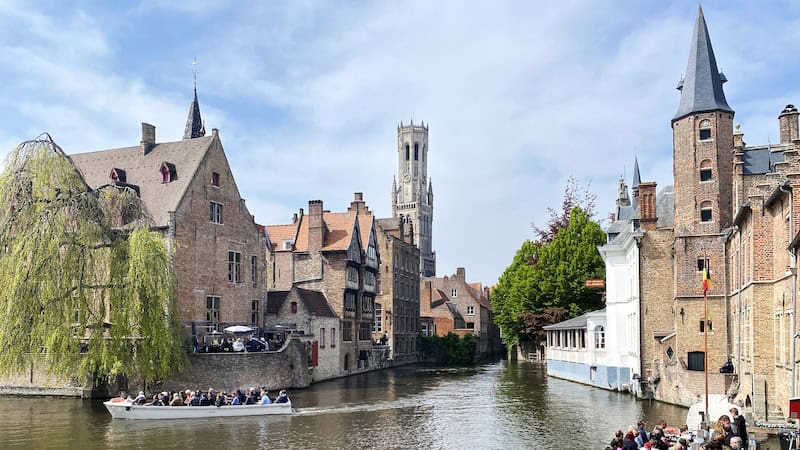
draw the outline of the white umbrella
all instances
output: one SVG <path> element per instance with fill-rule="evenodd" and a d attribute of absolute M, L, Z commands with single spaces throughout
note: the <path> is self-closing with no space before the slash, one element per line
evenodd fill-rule
<path fill-rule="evenodd" d="M 224 329 L 225 332 L 234 333 L 245 333 L 255 331 L 251 328 L 246 326 L 239 325 L 235 325 L 237 326 L 231 326 Z"/>

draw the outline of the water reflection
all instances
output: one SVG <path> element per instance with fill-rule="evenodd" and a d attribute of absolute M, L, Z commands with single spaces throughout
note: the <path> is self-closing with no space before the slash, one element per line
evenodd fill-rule
<path fill-rule="evenodd" d="M 292 393 L 293 404 L 299 409 L 293 416 L 276 416 L 164 421 L 138 421 L 112 420 L 101 403 L 71 399 L 0 398 L 0 433 L 3 447 L 20 448 L 184 448 L 197 446 L 219 448 L 430 448 L 478 449 L 487 448 L 587 449 L 602 448 L 616 429 L 624 428 L 642 418 L 653 424 L 662 418 L 672 425 L 685 422 L 686 409 L 674 406 L 634 401 L 632 397 L 546 377 L 544 369 L 535 365 L 498 363 L 475 368 L 458 370 L 403 367 L 320 383 L 309 389 Z"/>

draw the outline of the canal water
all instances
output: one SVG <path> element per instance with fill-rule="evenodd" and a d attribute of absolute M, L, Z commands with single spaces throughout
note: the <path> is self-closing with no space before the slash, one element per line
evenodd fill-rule
<path fill-rule="evenodd" d="M 635 401 L 631 396 L 546 377 L 544 367 L 525 363 L 499 362 L 470 369 L 438 369 L 420 366 L 406 366 L 315 384 L 311 388 L 289 393 L 298 412 L 291 416 L 217 418 L 197 420 L 143 421 L 112 420 L 99 401 L 60 398 L 18 397 L 0 397 L 0 448 L 126 449 L 131 448 L 158 449 L 206 448 L 213 449 L 305 449 L 413 448 L 459 449 L 603 449 L 617 430 L 644 419 L 652 426 L 662 418 L 672 425 L 685 423 L 687 409 L 654 402 Z"/>

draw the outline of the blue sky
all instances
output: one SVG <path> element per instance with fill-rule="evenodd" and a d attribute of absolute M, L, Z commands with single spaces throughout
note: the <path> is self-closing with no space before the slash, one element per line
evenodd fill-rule
<path fill-rule="evenodd" d="M 225 2 L 213 1 L 73 2 L 0 1 L 0 152 L 47 130 L 68 153 L 135 145 L 140 141 L 140 121 L 157 125 L 157 141 L 180 140 L 192 94 L 192 58 L 199 61 L 198 92 L 207 129 L 218 128 L 243 196 L 259 223 L 288 223 L 292 213 L 312 199 L 324 199 L 326 209 L 343 210 L 358 190 L 378 216 L 389 216 L 397 123 L 412 118 L 430 123 L 430 173 L 435 189 L 434 236 L 439 276 L 466 266 L 469 280 L 493 284 L 524 240 L 533 237 L 530 223 L 544 224 L 547 207 L 559 205 L 567 177 L 576 177 L 598 195 L 599 217 L 613 209 L 617 180 L 624 171 L 630 180 L 634 155 L 638 155 L 643 180 L 672 184 L 671 121 L 680 97 L 674 87 L 685 69 L 697 5 L 692 2 L 413 2 Z M 799 103 L 797 45 L 800 40 L 800 2 L 709 1 L 703 5 L 718 63 L 729 79 L 725 93 L 750 145 L 778 141 L 777 116 L 786 103 Z"/>

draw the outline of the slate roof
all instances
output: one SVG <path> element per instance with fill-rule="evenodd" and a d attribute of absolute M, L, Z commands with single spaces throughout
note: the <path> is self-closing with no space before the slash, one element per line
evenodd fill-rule
<path fill-rule="evenodd" d="M 196 88 L 195 87 L 193 100 L 190 106 L 184 133 L 183 139 L 191 139 L 204 136 L 205 132 L 200 113 L 199 105 Z"/>
<path fill-rule="evenodd" d="M 110 173 L 114 168 L 125 170 L 126 182 L 139 188 L 141 199 L 146 210 L 153 219 L 156 226 L 168 226 L 169 212 L 176 210 L 198 167 L 208 151 L 215 137 L 213 135 L 207 137 L 155 144 L 146 156 L 141 146 L 137 146 L 69 155 L 71 159 L 90 187 L 95 188 L 111 183 Z M 165 162 L 175 165 L 176 177 L 170 183 L 162 183 L 161 165 Z"/>
<path fill-rule="evenodd" d="M 773 145 L 768 146 L 762 146 L 745 148 L 742 154 L 743 170 L 743 175 L 756 175 L 774 172 L 774 168 L 775 164 L 784 161 L 784 157 L 783 150 L 792 146 Z"/>
<path fill-rule="evenodd" d="M 302 302 L 304 309 L 320 317 L 337 317 L 327 300 L 322 292 L 318 291 L 304 289 L 295 287 L 298 299 Z M 270 291 L 267 295 L 267 301 L 266 314 L 278 314 L 289 296 L 290 291 Z"/>
<path fill-rule="evenodd" d="M 586 328 L 587 322 L 588 317 L 597 313 L 605 313 L 605 307 L 604 309 L 590 312 L 574 318 L 554 324 L 542 327 L 545 330 L 552 330 L 575 329 L 579 329 Z"/>
<path fill-rule="evenodd" d="M 390 218 L 380 218 L 376 219 L 376 225 L 380 227 L 383 231 L 392 231 L 400 229 L 400 217 L 392 217 Z"/>
<path fill-rule="evenodd" d="M 674 188 L 672 185 L 668 185 L 659 192 L 656 197 L 657 202 L 656 207 L 657 219 L 656 228 L 670 228 L 674 226 Z"/>
<path fill-rule="evenodd" d="M 278 314 L 281 308 L 289 294 L 289 291 L 269 291 L 267 294 L 266 314 Z"/>
<path fill-rule="evenodd" d="M 677 120 L 693 113 L 713 111 L 727 111 L 733 113 L 726 100 L 722 86 L 726 79 L 718 70 L 712 46 L 702 8 L 698 6 L 698 13 L 692 39 L 687 66 L 684 79 L 679 83 L 677 88 L 681 91 L 681 98 L 678 110 L 673 120 Z"/>

